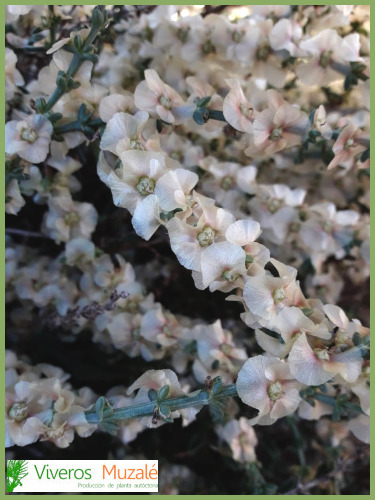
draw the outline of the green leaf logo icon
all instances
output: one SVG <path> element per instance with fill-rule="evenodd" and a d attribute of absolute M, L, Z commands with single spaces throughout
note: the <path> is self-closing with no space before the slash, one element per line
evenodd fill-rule
<path fill-rule="evenodd" d="M 7 492 L 12 492 L 17 486 L 22 485 L 21 480 L 28 475 L 28 465 L 27 467 L 28 462 L 25 460 L 7 460 Z"/>

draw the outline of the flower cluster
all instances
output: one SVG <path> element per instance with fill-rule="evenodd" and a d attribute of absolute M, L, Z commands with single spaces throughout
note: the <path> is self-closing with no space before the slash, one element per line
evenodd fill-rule
<path fill-rule="evenodd" d="M 347 302 L 360 290 L 365 294 L 370 273 L 369 98 L 369 12 L 366 6 L 221 6 L 216 12 L 201 6 L 116 7 L 64 6 L 6 6 L 6 123 L 5 127 L 7 239 L 5 268 L 8 336 L 15 342 L 37 325 L 62 334 L 65 342 L 78 342 L 85 332 L 108 355 L 118 350 L 151 366 L 131 384 L 111 387 L 102 398 L 86 387 L 75 390 L 62 370 L 47 364 L 34 364 L 7 351 L 6 400 L 7 446 L 23 446 L 45 439 L 62 448 L 69 446 L 75 433 L 86 438 L 99 428 L 129 444 L 145 429 L 181 418 L 184 427 L 193 422 L 203 406 L 209 406 L 222 454 L 230 454 L 243 468 L 257 463 L 255 448 L 261 442 L 252 427 L 272 424 L 286 416 L 318 421 L 317 432 L 323 441 L 330 434 L 346 439 L 348 430 L 365 443 L 369 443 L 369 337 L 367 309 Z M 164 281 L 173 281 L 172 258 L 188 270 L 198 291 L 222 292 L 237 310 L 239 318 L 207 319 L 197 304 L 193 314 L 179 314 L 160 297 Z M 136 260 L 140 245 L 158 258 Z M 326 415 L 339 422 L 342 427 L 323 428 Z M 36 62 L 29 74 L 22 70 L 30 55 Z M 152 247 L 159 236 L 166 258 Z M 176 469 L 176 473 L 190 478 L 190 470 Z M 237 395 L 244 405 L 233 402 L 222 402 Z M 40 247 L 20 238 L 36 238 Z M 166 481 L 166 492 L 175 491 Z M 249 407 L 245 418 L 240 409 Z"/>

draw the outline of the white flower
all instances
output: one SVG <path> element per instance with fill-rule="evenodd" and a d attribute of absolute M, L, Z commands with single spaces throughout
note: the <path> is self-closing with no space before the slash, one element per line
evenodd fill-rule
<path fill-rule="evenodd" d="M 5 128 L 5 152 L 9 154 L 17 154 L 22 158 L 32 163 L 40 163 L 46 159 L 49 149 L 53 127 L 51 122 L 44 116 L 37 114 L 36 115 L 26 116 L 24 120 L 19 121 L 13 120 L 6 123 Z"/>
<path fill-rule="evenodd" d="M 211 291 L 220 290 L 224 292 L 228 292 L 239 286 L 241 282 L 240 278 L 245 275 L 247 271 L 245 265 L 246 253 L 241 247 L 228 241 L 214 243 L 202 252 L 201 259 L 201 274 L 196 274 L 192 272 L 196 287 L 203 290 L 209 286 Z"/>
<path fill-rule="evenodd" d="M 321 385 L 334 377 L 335 375 L 340 374 L 343 379 L 349 382 L 355 382 L 360 374 L 362 366 L 362 359 L 360 350 L 356 348 L 349 349 L 345 351 L 337 353 L 327 348 L 320 342 L 310 338 L 311 346 L 305 333 L 302 333 L 293 345 L 288 358 L 291 372 L 298 381 L 307 385 Z"/>
<path fill-rule="evenodd" d="M 185 210 L 189 205 L 191 198 L 190 193 L 197 183 L 199 179 L 197 174 L 188 170 L 180 168 L 166 172 L 166 173 L 160 177 L 155 187 L 155 194 L 157 195 L 161 209 L 168 212 L 179 208 Z"/>
<path fill-rule="evenodd" d="M 224 427 L 220 427 L 217 431 L 220 437 L 224 439 L 229 445 L 232 451 L 234 460 L 245 463 L 256 462 L 255 446 L 259 443 L 254 430 L 247 419 L 243 417 L 239 419 L 234 419 L 227 423 Z"/>
<path fill-rule="evenodd" d="M 237 80 L 226 80 L 226 83 L 230 86 L 230 90 L 226 96 L 223 103 L 223 113 L 225 118 L 230 125 L 238 131 L 250 133 L 253 131 L 253 124 L 256 114 L 251 104 L 245 96 L 240 84 Z"/>
<path fill-rule="evenodd" d="M 288 306 L 295 305 L 296 293 L 297 292 L 295 279 L 292 276 L 281 278 L 261 274 L 255 276 L 246 278 L 243 294 L 243 298 L 247 306 L 252 313 L 270 324 L 277 324 L 277 314 L 283 309 Z"/>
<path fill-rule="evenodd" d="M 66 244 L 65 249 L 66 263 L 69 265 L 81 265 L 93 261 L 95 257 L 95 247 L 94 243 L 90 240 L 82 237 L 78 237 L 71 240 Z"/>
<path fill-rule="evenodd" d="M 273 50 L 279 51 L 283 49 L 288 51 L 292 57 L 303 56 L 304 52 L 299 47 L 300 39 L 302 38 L 303 32 L 302 26 L 298 23 L 289 19 L 284 19 L 277 20 L 270 33 L 270 44 Z"/>
<path fill-rule="evenodd" d="M 211 370 L 213 363 L 218 362 L 220 369 L 225 369 L 231 372 L 235 372 L 239 361 L 247 359 L 246 351 L 242 348 L 236 347 L 231 334 L 228 330 L 224 330 L 219 319 L 211 325 L 198 325 L 193 328 L 193 335 L 197 342 L 197 350 L 199 358 L 207 369 Z"/>
<path fill-rule="evenodd" d="M 250 421 L 251 424 L 269 425 L 273 423 L 278 419 L 291 414 L 297 409 L 300 401 L 299 390 L 299 384 L 294 379 L 289 369 L 288 364 L 283 362 L 276 358 L 268 357 L 259 355 L 248 359 L 239 372 L 236 384 L 238 394 L 241 400 L 250 406 L 259 410 L 259 415 Z"/>
<path fill-rule="evenodd" d="M 361 415 L 349 420 L 348 425 L 349 430 L 360 440 L 366 444 L 370 444 L 370 427 L 371 429 L 370 421 L 370 417 L 367 415 Z"/>
<path fill-rule="evenodd" d="M 133 149 L 138 150 L 143 150 L 147 149 L 145 140 L 142 135 L 142 131 L 149 117 L 148 113 L 140 111 L 133 116 L 127 113 L 120 112 L 113 115 L 113 116 L 108 122 L 102 137 L 100 144 L 100 149 L 110 151 L 118 156 L 125 151 Z"/>
<path fill-rule="evenodd" d="M 100 103 L 99 108 L 99 115 L 102 120 L 107 123 L 115 114 L 119 112 L 123 112 L 133 114 L 135 110 L 134 101 L 133 97 L 129 92 L 129 95 L 125 94 L 113 94 L 103 97 Z"/>
<path fill-rule="evenodd" d="M 145 80 L 138 84 L 134 94 L 135 104 L 139 109 L 143 110 L 155 115 L 156 113 L 164 122 L 177 124 L 191 118 L 196 108 L 194 104 L 185 104 L 182 99 L 176 91 L 162 81 L 155 70 L 147 69 L 145 72 Z"/>
<path fill-rule="evenodd" d="M 94 230 L 97 222 L 98 216 L 97 212 L 93 205 L 89 203 L 74 202 L 70 195 L 67 194 L 55 197 L 52 197 L 49 201 L 49 209 L 44 218 L 43 223 L 43 229 L 45 233 L 58 242 L 62 241 L 67 242 L 71 239 L 79 237 L 89 238 Z"/>
<path fill-rule="evenodd" d="M 17 180 L 12 178 L 6 189 L 6 202 L 5 207 L 6 213 L 13 214 L 11 215 L 16 215 L 26 203 L 24 199 L 21 194 L 20 188 Z"/>
<path fill-rule="evenodd" d="M 344 77 L 345 69 L 348 73 L 350 69 L 349 61 L 361 61 L 359 54 L 360 46 L 360 38 L 358 33 L 351 34 L 343 38 L 339 36 L 336 30 L 332 29 L 325 29 L 314 36 L 300 42 L 300 48 L 312 56 L 310 60 L 298 66 L 296 72 L 303 82 L 308 85 L 315 85 L 324 86 Z"/>
<path fill-rule="evenodd" d="M 7 102 L 12 99 L 16 90 L 18 86 L 23 86 L 25 82 L 21 74 L 16 67 L 17 59 L 16 55 L 10 48 L 6 47 L 5 50 L 5 98 Z"/>
<path fill-rule="evenodd" d="M 195 226 L 192 226 L 175 216 L 169 221 L 167 226 L 172 249 L 180 262 L 185 268 L 201 272 L 201 257 L 203 250 L 214 242 L 222 241 L 225 239 L 224 234 L 228 226 L 234 222 L 234 216 L 226 210 L 210 205 L 202 204 L 202 214 Z"/>

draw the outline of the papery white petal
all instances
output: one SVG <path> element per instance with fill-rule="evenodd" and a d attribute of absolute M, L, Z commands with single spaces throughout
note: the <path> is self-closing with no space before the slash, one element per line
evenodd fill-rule
<path fill-rule="evenodd" d="M 320 385 L 333 378 L 334 374 L 324 370 L 322 361 L 318 359 L 307 341 L 306 334 L 303 333 L 295 342 L 289 354 L 288 360 L 290 367 L 290 371 L 296 380 L 307 385 Z"/>
<path fill-rule="evenodd" d="M 227 240 L 238 245 L 244 246 L 251 242 L 255 241 L 259 236 L 261 232 L 260 226 L 258 222 L 250 220 L 239 220 L 234 223 L 230 225 L 227 229 L 225 233 Z"/>
<path fill-rule="evenodd" d="M 133 215 L 132 222 L 134 228 L 137 234 L 148 241 L 158 228 L 160 226 L 159 213 L 159 203 L 157 195 L 149 195 L 139 202 L 136 207 Z"/>

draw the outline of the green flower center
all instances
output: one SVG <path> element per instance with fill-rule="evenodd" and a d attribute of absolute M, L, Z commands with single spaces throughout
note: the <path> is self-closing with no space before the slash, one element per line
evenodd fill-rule
<path fill-rule="evenodd" d="M 273 292 L 272 296 L 274 301 L 274 304 L 277 304 L 285 299 L 285 293 L 283 288 L 278 288 Z"/>
<path fill-rule="evenodd" d="M 216 234 L 215 230 L 208 226 L 205 226 L 202 230 L 197 236 L 198 241 L 200 245 L 200 246 L 204 247 L 210 245 L 214 240 L 215 234 Z"/>
<path fill-rule="evenodd" d="M 231 35 L 232 40 L 236 43 L 239 43 L 243 38 L 245 34 L 245 32 L 243 31 L 233 31 Z"/>
<path fill-rule="evenodd" d="M 268 58 L 271 52 L 270 46 L 268 45 L 264 45 L 260 47 L 259 48 L 257 51 L 256 58 L 261 61 L 266 61 Z"/>
<path fill-rule="evenodd" d="M 276 199 L 271 199 L 273 200 L 270 200 L 267 206 L 269 211 L 273 214 L 274 213 L 279 209 L 281 205 L 281 201 Z"/>
<path fill-rule="evenodd" d="M 142 176 L 139 180 L 138 184 L 137 184 L 136 188 L 138 191 L 142 196 L 146 196 L 153 193 L 155 188 L 155 180 L 146 176 Z"/>
<path fill-rule="evenodd" d="M 241 103 L 239 107 L 242 115 L 246 117 L 250 117 L 248 116 L 251 115 L 253 110 L 251 107 L 247 107 L 245 104 Z"/>
<path fill-rule="evenodd" d="M 332 52 L 333 51 L 328 50 L 323 52 L 322 51 L 319 62 L 320 66 L 324 68 L 327 68 L 331 62 Z"/>
<path fill-rule="evenodd" d="M 137 139 L 131 139 L 130 142 L 130 148 L 136 150 L 143 150 L 145 149 L 142 143 Z"/>
<path fill-rule="evenodd" d="M 172 103 L 171 99 L 163 95 L 159 97 L 158 102 L 165 108 L 169 110 L 172 108 Z"/>
<path fill-rule="evenodd" d="M 202 53 L 205 54 L 215 53 L 216 51 L 215 47 L 210 39 L 208 39 L 203 43 L 202 48 Z"/>
<path fill-rule="evenodd" d="M 234 283 L 239 276 L 239 274 L 234 272 L 233 270 L 227 270 L 223 272 L 222 277 L 225 280 L 229 282 Z"/>
<path fill-rule="evenodd" d="M 25 403 L 21 402 L 17 403 L 14 403 L 10 409 L 9 408 L 8 414 L 10 418 L 16 421 L 21 421 L 25 419 L 27 417 L 28 413 L 28 407 Z"/>
<path fill-rule="evenodd" d="M 229 355 L 230 354 L 232 350 L 232 346 L 226 343 L 223 343 L 220 348 L 223 353 L 227 355 Z"/>
<path fill-rule="evenodd" d="M 186 43 L 188 36 L 189 32 L 189 28 L 182 28 L 177 31 L 177 37 L 182 43 Z"/>
<path fill-rule="evenodd" d="M 33 143 L 38 139 L 38 135 L 35 131 L 35 130 L 27 128 L 23 128 L 21 131 L 20 135 L 21 139 L 31 144 L 32 143 Z"/>
<path fill-rule="evenodd" d="M 325 348 L 315 348 L 313 350 L 319 360 L 325 361 L 329 361 L 330 359 L 330 357 L 327 349 Z"/>
<path fill-rule="evenodd" d="M 246 267 L 248 267 L 254 262 L 254 258 L 251 255 L 247 254 L 246 255 L 245 263 Z"/>
<path fill-rule="evenodd" d="M 197 206 L 197 202 L 195 201 L 193 196 L 191 195 L 185 195 L 186 203 L 189 207 L 194 208 Z"/>
<path fill-rule="evenodd" d="M 277 127 L 273 129 L 269 137 L 270 140 L 275 141 L 279 140 L 282 136 L 283 130 L 281 127 Z"/>
<path fill-rule="evenodd" d="M 370 378 L 370 365 L 366 365 L 363 367 L 362 374 L 364 378 L 369 380 Z"/>
<path fill-rule="evenodd" d="M 229 176 L 226 176 L 222 179 L 221 184 L 221 188 L 226 191 L 230 189 L 233 185 L 233 178 Z"/>
<path fill-rule="evenodd" d="M 76 225 L 79 221 L 80 220 L 79 215 L 75 212 L 70 212 L 64 216 L 64 220 L 65 224 L 69 226 Z"/>
<path fill-rule="evenodd" d="M 279 399 L 284 395 L 282 385 L 280 381 L 275 381 L 270 384 L 267 391 L 269 398 L 273 401 L 275 401 Z"/>

